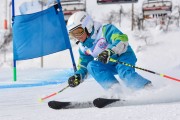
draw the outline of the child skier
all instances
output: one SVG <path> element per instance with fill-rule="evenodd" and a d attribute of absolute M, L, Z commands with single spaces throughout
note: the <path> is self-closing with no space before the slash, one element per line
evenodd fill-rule
<path fill-rule="evenodd" d="M 80 11 L 75 13 L 68 19 L 67 28 L 70 36 L 76 39 L 79 44 L 79 52 L 80 56 L 79 58 L 78 69 L 75 73 L 75 75 L 71 76 L 68 81 L 70 87 L 74 87 L 78 86 L 82 82 L 83 82 L 86 77 L 87 73 L 90 73 L 97 82 L 106 90 L 112 89 L 114 86 L 119 85 L 119 81 L 115 77 L 114 75 L 118 74 L 119 78 L 125 83 L 125 85 L 131 88 L 139 89 L 143 88 L 152 82 L 144 78 L 136 72 L 134 68 L 115 63 L 109 60 L 111 59 L 124 62 L 132 65 L 136 65 L 135 64 L 137 60 L 135 55 L 132 49 L 128 43 L 128 39 L 127 35 L 123 33 L 112 24 L 103 25 L 97 22 L 93 21 L 91 17 L 85 12 Z"/>

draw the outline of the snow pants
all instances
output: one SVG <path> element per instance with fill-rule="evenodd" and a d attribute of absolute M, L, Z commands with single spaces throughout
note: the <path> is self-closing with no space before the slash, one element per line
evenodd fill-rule
<path fill-rule="evenodd" d="M 118 74 L 119 78 L 124 82 L 126 86 L 131 88 L 138 89 L 144 88 L 145 85 L 149 83 L 151 83 L 152 82 L 144 78 L 136 72 L 134 68 L 130 67 L 120 64 L 110 64 L 112 63 L 105 64 L 98 61 L 91 61 L 88 65 L 87 67 L 88 71 L 94 78 L 104 89 L 108 89 L 112 87 L 115 84 L 120 82 L 113 76 Z M 125 62 L 132 65 L 136 65 L 135 64 L 137 60 L 135 54 L 132 52 L 128 53 L 126 53 L 122 55 L 118 58 L 116 58 L 120 61 Z"/>

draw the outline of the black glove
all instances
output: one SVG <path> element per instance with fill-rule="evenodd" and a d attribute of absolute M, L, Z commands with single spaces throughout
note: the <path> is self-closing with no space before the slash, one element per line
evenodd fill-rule
<path fill-rule="evenodd" d="M 72 76 L 68 79 L 68 83 L 70 87 L 75 87 L 79 85 L 81 81 L 81 77 L 80 74 L 76 74 Z"/>
<path fill-rule="evenodd" d="M 99 61 L 105 64 L 107 64 L 109 61 L 110 56 L 111 56 L 116 53 L 114 51 L 110 49 L 107 49 L 105 50 L 101 53 L 99 54 L 97 58 L 98 60 Z"/>

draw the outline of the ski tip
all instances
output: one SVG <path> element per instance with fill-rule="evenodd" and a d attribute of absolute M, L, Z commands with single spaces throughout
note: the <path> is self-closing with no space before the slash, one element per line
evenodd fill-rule
<path fill-rule="evenodd" d="M 58 110 L 59 109 L 67 109 L 71 104 L 71 102 L 64 102 L 54 101 L 50 101 L 49 100 L 48 105 L 50 108 Z"/>
<path fill-rule="evenodd" d="M 48 104 L 49 107 L 53 109 L 57 109 L 57 105 L 53 102 L 55 101 L 49 101 Z"/>
<path fill-rule="evenodd" d="M 100 108 L 102 108 L 110 104 L 121 100 L 119 99 L 113 99 L 101 98 L 98 98 L 94 99 L 93 103 L 95 107 Z"/>

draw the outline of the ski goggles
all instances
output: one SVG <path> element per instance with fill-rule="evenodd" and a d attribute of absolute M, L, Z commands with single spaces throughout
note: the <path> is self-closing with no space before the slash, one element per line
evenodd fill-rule
<path fill-rule="evenodd" d="M 76 38 L 81 37 L 85 32 L 85 31 L 82 27 L 78 27 L 69 32 L 69 35 Z"/>

